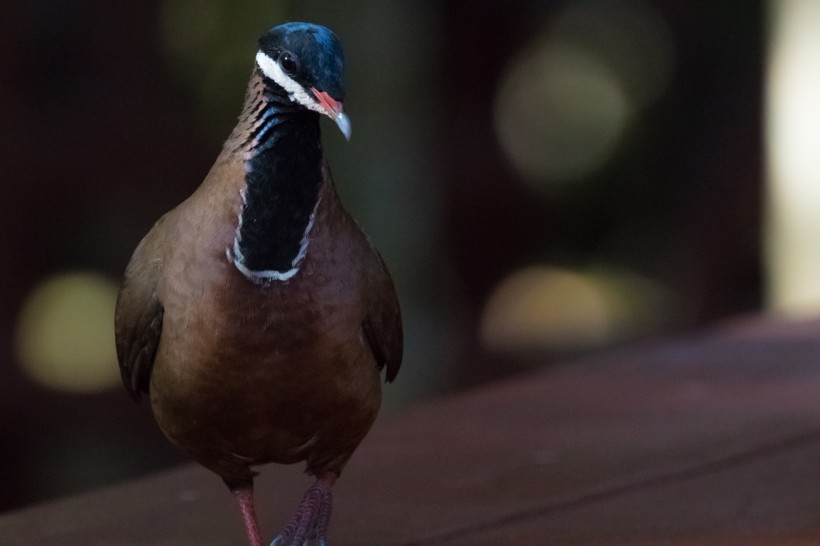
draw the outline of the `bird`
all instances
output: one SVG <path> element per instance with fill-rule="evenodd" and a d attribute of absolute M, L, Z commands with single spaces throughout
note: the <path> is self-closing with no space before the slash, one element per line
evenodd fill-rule
<path fill-rule="evenodd" d="M 326 27 L 310 23 L 291 22 L 275 26 L 261 36 L 239 119 L 201 185 L 184 201 L 161 217 L 137 246 L 126 268 L 115 309 L 115 340 L 121 376 L 127 392 L 137 401 L 145 394 L 159 428 L 174 446 L 221 478 L 235 498 L 250 546 L 262 546 L 252 486 L 259 466 L 270 463 L 289 464 L 303 462 L 315 480 L 272 545 L 300 545 L 311 540 L 326 546 L 334 483 L 375 420 L 382 400 L 382 381 L 393 382 L 400 368 L 403 349 L 402 319 L 394 283 L 377 249 L 340 202 L 322 146 L 319 118 L 327 115 L 349 141 L 352 127 L 344 108 L 344 57 L 340 39 Z"/>

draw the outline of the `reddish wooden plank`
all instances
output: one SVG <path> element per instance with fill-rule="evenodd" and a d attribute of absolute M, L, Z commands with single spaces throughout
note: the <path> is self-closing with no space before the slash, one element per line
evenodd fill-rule
<path fill-rule="evenodd" d="M 440 546 L 484 546 L 505 544 L 624 545 L 784 546 L 820 544 L 820 433 L 814 441 L 789 446 L 718 465 L 712 465 L 699 472 L 677 475 L 565 504 L 502 524 L 461 534 L 448 540 L 435 541 Z"/>
<path fill-rule="evenodd" d="M 650 528 L 659 502 L 654 488 L 642 493 L 639 486 L 671 480 L 666 487 L 692 487 L 690 495 L 709 494 L 709 488 L 695 485 L 722 476 L 722 472 L 699 474 L 728 460 L 726 481 L 748 479 L 742 468 L 754 453 L 776 481 L 781 457 L 811 442 L 820 425 L 820 342 L 812 328 L 792 329 L 755 322 L 696 336 L 617 351 L 421 405 L 403 415 L 380 421 L 358 451 L 337 487 L 337 507 L 329 534 L 333 545 L 469 544 L 483 533 L 490 545 L 514 532 L 543 543 L 564 543 L 551 511 L 564 506 L 567 512 L 588 508 L 577 501 L 611 496 L 614 501 L 593 503 L 600 534 L 578 534 L 567 519 L 565 539 L 593 540 L 608 536 L 641 541 L 643 524 Z M 217 478 L 198 468 L 186 468 L 73 499 L 0 516 L 0 544 L 155 544 L 245 544 L 231 499 Z M 309 482 L 296 468 L 266 467 L 258 486 L 262 528 L 269 538 L 283 524 Z M 797 520 L 793 527 L 773 525 L 771 537 L 790 541 L 817 530 Z M 681 529 L 711 529 L 706 516 L 695 511 L 677 523 Z M 719 544 L 750 538 L 739 529 L 725 528 L 714 536 Z M 813 474 L 803 483 L 793 480 L 794 496 L 812 498 Z M 647 537 L 673 540 L 706 539 L 696 532 Z M 627 509 L 636 515 L 618 535 L 608 535 L 607 526 L 617 531 Z M 779 514 L 760 510 L 761 526 Z M 805 519 L 806 504 L 793 505 Z"/>

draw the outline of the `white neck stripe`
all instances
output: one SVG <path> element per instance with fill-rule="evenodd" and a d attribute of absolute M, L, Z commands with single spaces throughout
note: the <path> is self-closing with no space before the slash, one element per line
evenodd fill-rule
<path fill-rule="evenodd" d="M 227 259 L 247 278 L 253 282 L 259 284 L 272 281 L 287 281 L 299 272 L 301 263 L 305 258 L 308 247 L 310 233 L 313 227 L 320 200 L 319 198 L 310 216 L 309 221 L 301 238 L 299 251 L 291 263 L 291 269 L 285 271 L 269 270 L 252 270 L 245 265 L 245 258 L 239 246 L 240 234 L 240 229 L 242 225 L 242 213 L 238 217 L 238 223 L 232 245 L 226 249 Z M 244 205 L 245 199 L 244 192 L 240 192 Z"/>

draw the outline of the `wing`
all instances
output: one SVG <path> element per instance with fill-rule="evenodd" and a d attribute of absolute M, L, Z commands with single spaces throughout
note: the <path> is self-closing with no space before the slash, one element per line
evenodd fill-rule
<path fill-rule="evenodd" d="M 368 313 L 363 324 L 363 329 L 366 338 L 375 356 L 380 370 L 386 367 L 386 381 L 391 382 L 396 378 L 401 364 L 403 352 L 403 333 L 400 307 L 392 280 L 380 256 L 377 253 L 379 267 L 370 291 L 372 298 Z"/>
<path fill-rule="evenodd" d="M 126 270 L 124 281 L 118 296 L 115 314 L 115 331 L 117 355 L 123 382 L 127 391 L 135 400 L 139 400 L 142 393 L 148 394 L 152 367 L 161 336 L 163 317 L 163 307 L 157 295 L 157 287 L 162 268 L 162 264 L 156 242 L 162 219 L 141 242 L 136 249 Z"/>

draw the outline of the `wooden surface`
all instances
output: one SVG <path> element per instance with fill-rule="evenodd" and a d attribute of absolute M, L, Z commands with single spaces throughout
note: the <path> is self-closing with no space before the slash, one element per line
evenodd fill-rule
<path fill-rule="evenodd" d="M 380 421 L 355 455 L 337 487 L 330 536 L 332 546 L 557 544 L 584 545 L 777 545 L 820 544 L 820 323 L 783 324 L 756 319 L 715 328 L 707 333 L 610 352 L 418 406 L 401 415 Z M 244 545 L 243 533 L 232 500 L 218 479 L 201 468 L 188 466 L 121 486 L 0 516 L 0 545 Z M 298 467 L 265 467 L 257 489 L 263 533 L 270 539 L 275 535 L 310 482 Z"/>

